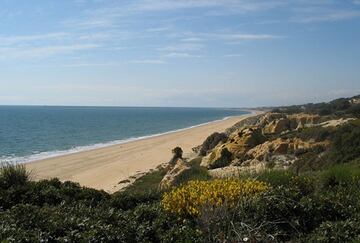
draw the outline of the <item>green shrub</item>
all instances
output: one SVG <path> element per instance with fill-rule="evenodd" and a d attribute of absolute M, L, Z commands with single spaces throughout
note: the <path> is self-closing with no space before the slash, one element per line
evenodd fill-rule
<path fill-rule="evenodd" d="M 0 190 L 0 207 L 7 209 L 19 204 L 28 204 L 40 206 L 47 205 L 72 204 L 80 203 L 89 206 L 95 206 L 103 203 L 110 198 L 109 194 L 103 191 L 82 187 L 79 184 L 71 182 L 61 182 L 57 179 L 53 179 L 51 180 L 44 180 L 37 182 L 33 182 L 31 181 L 26 184 L 21 186 L 11 187 L 6 190 Z"/>
<path fill-rule="evenodd" d="M 330 168 L 322 172 L 314 172 L 308 175 L 300 176 L 284 171 L 270 171 L 246 176 L 270 183 L 271 189 L 251 199 L 241 198 L 234 208 L 221 208 L 214 210 L 208 210 L 198 219 L 193 218 L 179 219 L 161 209 L 159 202 L 161 195 L 160 191 L 141 193 L 119 192 L 112 195 L 99 191 L 81 187 L 75 183 L 67 182 L 63 183 L 56 179 L 37 182 L 29 182 L 25 185 L 0 190 L 0 204 L 4 205 L 1 200 L 7 201 L 9 206 L 0 210 L 0 239 L 10 242 L 68 241 L 73 242 L 241 242 L 247 237 L 248 241 L 261 242 L 273 242 L 327 239 L 337 240 L 343 228 L 347 240 L 357 236 L 356 215 L 360 215 L 360 192 L 358 180 L 347 180 L 346 177 L 355 178 L 359 173 L 358 164 L 349 164 Z M 335 177 L 338 182 L 329 186 L 327 178 Z M 199 161 L 192 161 L 193 166 Z M 327 224 L 333 225 L 328 229 Z M 352 223 L 345 223 L 348 219 Z M 354 230 L 354 235 L 350 230 Z"/>
<path fill-rule="evenodd" d="M 127 212 L 106 206 L 96 207 L 90 207 L 80 204 L 73 206 L 68 205 L 48 206 L 39 207 L 25 204 L 18 204 L 10 209 L 0 213 L 0 239 L 6 242 L 200 242 L 200 236 L 193 223 L 180 221 L 174 217 L 163 212 L 158 204 L 145 205 L 141 205 Z"/>
<path fill-rule="evenodd" d="M 346 190 L 342 189 L 325 190 L 317 191 L 317 193 L 304 197 L 300 200 L 299 205 L 302 211 L 301 218 L 304 223 L 305 233 L 309 233 L 316 228 L 322 223 L 326 221 L 334 221 L 345 220 L 351 217 L 359 212 L 358 199 L 359 194 L 351 195 L 351 191 Z"/>
<path fill-rule="evenodd" d="M 358 118 L 360 118 L 360 104 L 355 104 L 357 105 L 352 105 L 347 111 L 347 113 Z"/>
<path fill-rule="evenodd" d="M 30 172 L 27 171 L 24 165 L 20 164 L 14 164 L 16 165 L 10 164 L 5 164 L 0 167 L 0 188 L 6 189 L 10 187 L 21 186 L 26 184 L 29 180 L 30 176 Z"/>
<path fill-rule="evenodd" d="M 332 137 L 333 132 L 334 134 L 334 129 L 330 127 L 325 127 L 317 126 L 313 127 L 310 127 L 301 129 L 295 136 L 303 140 L 308 140 L 312 139 L 316 141 L 317 142 L 323 141 Z"/>
<path fill-rule="evenodd" d="M 356 164 L 355 165 L 351 164 L 342 164 L 338 165 L 335 165 L 323 171 L 318 173 L 319 175 L 319 181 L 318 186 L 325 189 L 332 188 L 337 186 L 341 186 L 349 188 L 352 186 L 357 186 L 359 181 L 360 175 L 360 166 Z"/>
<path fill-rule="evenodd" d="M 348 219 L 348 220 L 332 222 L 325 222 L 320 225 L 312 234 L 307 237 L 304 241 L 311 242 L 334 243 L 351 242 L 359 242 L 360 232 L 360 221 L 352 219 Z"/>
<path fill-rule="evenodd" d="M 104 242 L 128 242 L 132 240 L 134 236 L 134 231 L 131 227 L 130 220 L 123 212 L 104 208 L 93 208 L 82 205 L 78 205 L 75 207 L 62 206 L 50 207 L 46 206 L 40 207 L 20 204 L 7 211 L 0 213 L 0 229 L 0 238 L 12 242 Z"/>
<path fill-rule="evenodd" d="M 345 163 L 360 157 L 360 126 L 352 123 L 339 127 L 334 135 L 333 144 L 329 155 L 329 159 L 334 163 Z"/>
<path fill-rule="evenodd" d="M 241 177 L 250 178 L 248 177 L 253 178 L 257 180 L 265 182 L 271 185 L 277 187 L 275 186 L 287 185 L 292 179 L 292 178 L 295 174 L 294 175 L 291 171 L 279 170 L 266 170 L 259 173 L 245 175 L 241 175 Z"/>
<path fill-rule="evenodd" d="M 160 201 L 162 195 L 159 190 L 155 190 L 157 191 L 148 191 L 140 193 L 140 192 L 135 193 L 125 192 L 118 192 L 112 195 L 110 202 L 109 202 L 111 206 L 112 207 L 124 210 L 131 210 L 140 205 L 145 204 L 149 204 Z"/>

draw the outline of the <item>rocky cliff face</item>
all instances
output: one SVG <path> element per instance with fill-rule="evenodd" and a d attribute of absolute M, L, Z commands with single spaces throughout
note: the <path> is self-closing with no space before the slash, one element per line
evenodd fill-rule
<path fill-rule="evenodd" d="M 216 147 L 218 144 L 223 143 L 227 141 L 228 137 L 225 133 L 221 133 L 215 132 L 208 137 L 201 146 L 199 152 L 200 155 L 203 156 L 207 155 L 208 152 Z"/>
<path fill-rule="evenodd" d="M 225 177 L 236 176 L 244 172 L 258 172 L 267 168 L 282 169 L 287 169 L 299 159 L 301 155 L 310 152 L 314 152 L 320 154 L 330 148 L 330 142 L 326 140 L 322 141 L 291 136 L 294 133 L 301 132 L 303 128 L 316 130 L 316 127 L 325 127 L 341 125 L 352 120 L 352 118 L 335 120 L 329 120 L 329 117 L 301 113 L 292 115 L 288 115 L 279 113 L 267 113 L 261 116 L 251 117 L 249 122 L 244 121 L 235 125 L 224 133 L 214 133 L 207 138 L 204 143 L 195 149 L 202 158 L 200 166 L 207 168 L 210 175 L 214 177 Z M 182 150 L 176 147 L 173 151 L 174 156 L 170 161 L 167 168 L 167 173 L 161 183 L 161 188 L 164 189 L 177 185 L 180 179 L 185 176 L 192 168 L 185 159 L 182 158 Z"/>
<path fill-rule="evenodd" d="M 320 123 L 320 116 L 316 115 L 312 115 L 300 113 L 301 114 L 288 115 L 276 113 L 268 113 L 262 118 L 258 124 L 259 126 L 263 127 L 264 134 L 276 134 L 281 133 L 287 131 L 295 130 Z"/>
<path fill-rule="evenodd" d="M 215 147 L 207 156 L 203 158 L 201 165 L 210 169 L 222 167 L 229 165 L 232 161 L 237 160 L 243 160 L 245 155 L 248 150 L 265 141 L 265 138 L 262 133 L 261 129 L 257 126 L 251 126 L 242 129 L 231 134 L 226 142 Z"/>
<path fill-rule="evenodd" d="M 302 114 L 288 115 L 277 113 L 267 113 L 262 116 L 258 117 L 254 125 L 242 127 L 233 131 L 229 136 L 227 140 L 220 143 L 211 150 L 207 150 L 207 154 L 202 160 L 201 165 L 209 169 L 211 174 L 218 176 L 219 175 L 236 173 L 239 171 L 257 171 L 269 167 L 274 168 L 287 168 L 296 160 L 298 155 L 307 151 L 316 150 L 325 150 L 330 146 L 328 142 L 317 142 L 309 140 L 307 141 L 296 138 L 281 138 L 280 135 L 306 127 L 318 125 L 321 121 L 321 117 L 317 115 Z"/>
<path fill-rule="evenodd" d="M 278 138 L 271 141 L 266 141 L 266 142 L 255 147 L 249 150 L 246 154 L 248 158 L 260 160 L 260 161 L 265 160 L 273 155 L 283 155 L 290 154 L 294 155 L 305 152 L 307 150 L 312 150 L 321 147 L 325 149 L 331 145 L 327 142 L 323 142 L 305 141 L 297 138 L 287 139 Z"/>

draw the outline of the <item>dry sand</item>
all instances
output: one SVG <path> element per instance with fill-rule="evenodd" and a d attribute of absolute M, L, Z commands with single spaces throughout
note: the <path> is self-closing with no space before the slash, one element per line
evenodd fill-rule
<path fill-rule="evenodd" d="M 159 165 L 170 160 L 172 155 L 171 151 L 174 147 L 179 146 L 184 150 L 184 155 L 189 156 L 192 152 L 192 148 L 202 143 L 211 133 L 223 131 L 241 120 L 253 115 L 243 115 L 245 116 L 232 117 L 225 120 L 212 122 L 207 124 L 185 130 L 117 145 L 86 151 L 71 154 L 32 162 L 26 164 L 27 169 L 31 170 L 34 179 L 46 179 L 56 177 L 63 181 L 68 180 L 81 183 L 81 185 L 98 189 L 102 189 L 108 192 L 114 192 L 122 188 L 125 185 L 118 182 L 140 173 L 145 172 L 155 168 Z"/>

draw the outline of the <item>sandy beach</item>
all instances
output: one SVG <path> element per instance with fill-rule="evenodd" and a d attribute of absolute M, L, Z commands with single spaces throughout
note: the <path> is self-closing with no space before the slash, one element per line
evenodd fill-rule
<path fill-rule="evenodd" d="M 101 189 L 111 193 L 120 189 L 125 185 L 118 182 L 137 174 L 148 171 L 155 168 L 159 165 L 170 160 L 172 155 L 171 151 L 174 147 L 179 146 L 184 150 L 185 157 L 191 155 L 193 147 L 201 144 L 211 133 L 223 131 L 241 120 L 253 115 L 250 114 L 241 116 L 229 118 L 225 120 L 213 122 L 192 128 L 167 134 L 126 143 L 87 151 L 80 152 L 62 156 L 31 162 L 26 164 L 27 169 L 32 171 L 32 175 L 35 180 L 52 178 L 56 177 L 63 181 L 68 180 L 78 182 L 83 186 Z"/>

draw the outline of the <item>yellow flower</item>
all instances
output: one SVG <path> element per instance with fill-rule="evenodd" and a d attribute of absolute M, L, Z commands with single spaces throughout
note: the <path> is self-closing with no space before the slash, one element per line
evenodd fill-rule
<path fill-rule="evenodd" d="M 269 187 L 266 183 L 253 180 L 225 179 L 215 179 L 217 180 L 205 181 L 191 181 L 184 185 L 169 192 L 164 194 L 161 204 L 165 210 L 179 215 L 184 215 L 199 216 L 202 208 L 206 206 L 210 208 L 220 207 L 224 206 L 229 207 L 234 207 L 241 197 L 252 197 L 257 195 L 262 192 L 266 191 Z"/>

